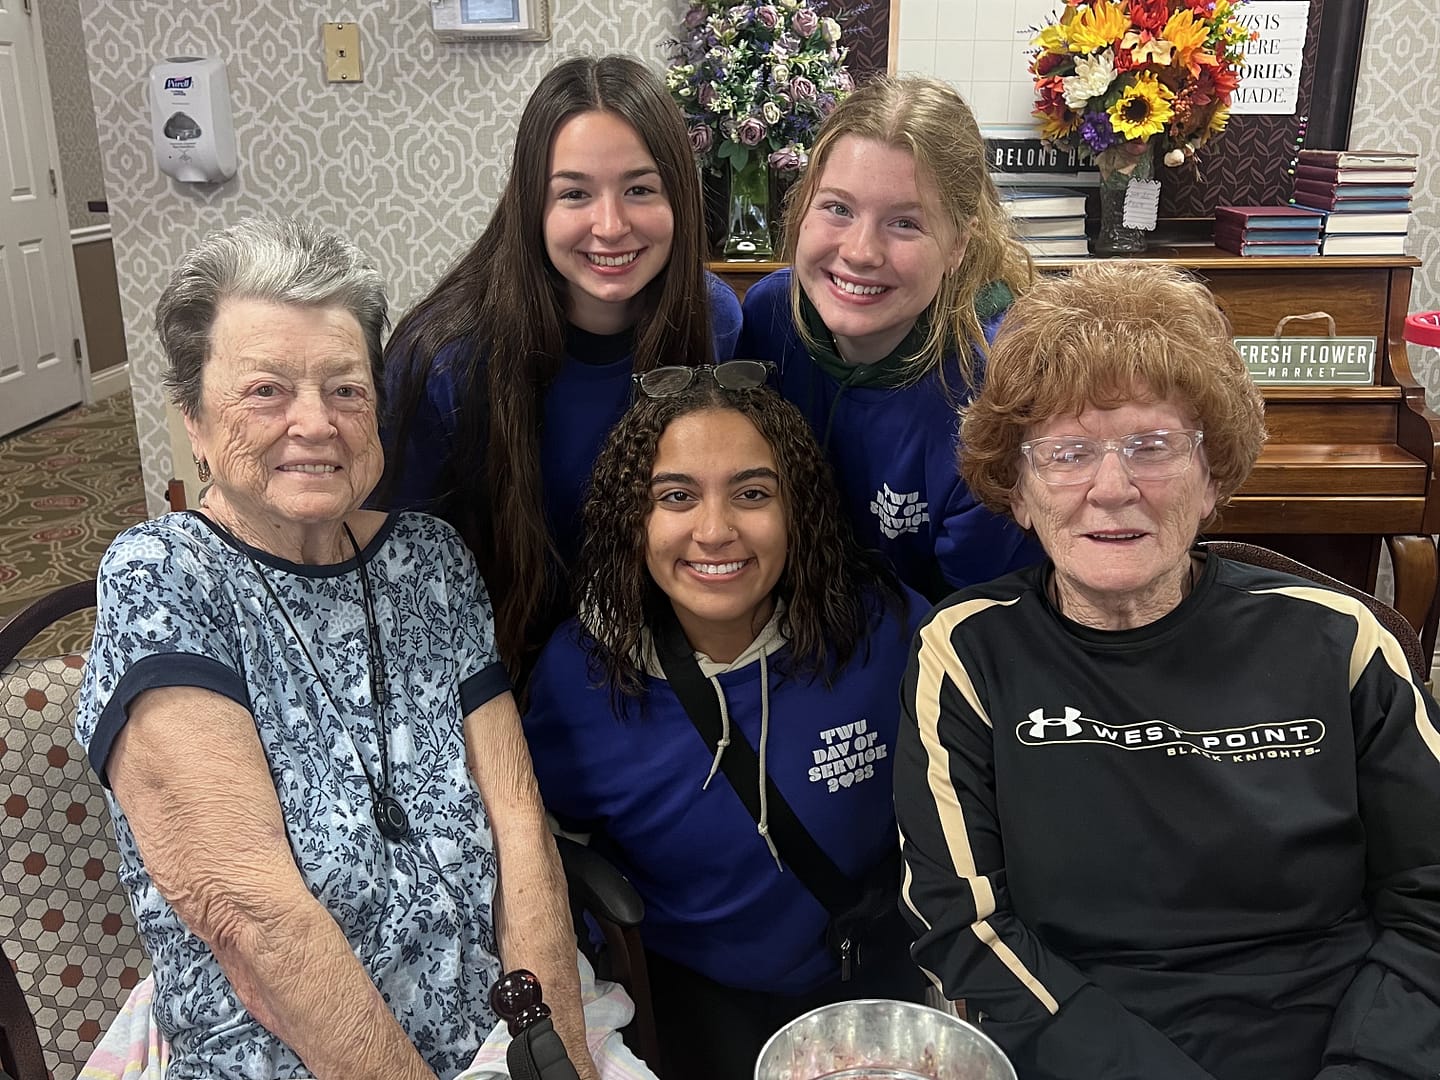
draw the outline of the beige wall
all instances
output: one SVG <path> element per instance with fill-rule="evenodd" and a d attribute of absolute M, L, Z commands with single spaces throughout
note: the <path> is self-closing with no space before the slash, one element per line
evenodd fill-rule
<path fill-rule="evenodd" d="M 682 0 L 551 0 L 553 39 L 542 43 L 441 44 L 429 30 L 429 5 L 421 0 L 338 0 L 329 7 L 304 0 L 87 0 L 82 15 L 109 202 L 148 503 L 152 514 L 164 511 L 163 490 L 172 472 L 171 440 L 160 385 L 160 353 L 152 331 L 151 311 L 175 260 L 209 230 L 257 212 L 303 216 L 341 230 L 382 261 L 397 314 L 417 298 L 482 226 L 503 180 L 520 108 L 530 89 L 556 60 L 571 53 L 631 52 L 660 66 L 664 40 L 674 34 L 684 10 Z M 148 70 L 158 60 L 176 53 L 226 58 L 240 158 L 238 176 L 221 185 L 183 185 L 157 172 L 149 150 L 145 84 Z M 323 21 L 356 21 L 362 26 L 363 83 L 328 85 L 322 71 L 320 28 Z"/>

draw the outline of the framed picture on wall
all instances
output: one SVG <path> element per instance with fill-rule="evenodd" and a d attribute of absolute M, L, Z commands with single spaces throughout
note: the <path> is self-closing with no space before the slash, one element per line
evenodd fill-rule
<path fill-rule="evenodd" d="M 431 0 L 432 25 L 437 37 L 447 41 L 468 41 L 490 39 L 540 41 L 550 39 L 549 0 Z"/>

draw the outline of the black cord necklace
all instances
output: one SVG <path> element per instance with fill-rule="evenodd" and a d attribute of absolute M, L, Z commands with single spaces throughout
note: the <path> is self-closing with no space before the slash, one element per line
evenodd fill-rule
<path fill-rule="evenodd" d="M 387 729 L 384 720 L 384 709 L 388 699 L 380 669 L 383 654 L 366 565 L 359 546 L 348 524 L 342 525 L 355 555 L 360 578 L 366 619 L 367 662 L 381 768 L 380 785 L 376 783 L 357 748 L 357 755 L 372 795 L 374 821 L 379 832 L 389 841 L 397 842 L 407 837 L 410 831 L 408 817 L 402 805 L 391 793 Z M 241 546 L 271 600 L 279 611 L 338 716 L 343 715 L 310 650 L 257 560 Z"/>

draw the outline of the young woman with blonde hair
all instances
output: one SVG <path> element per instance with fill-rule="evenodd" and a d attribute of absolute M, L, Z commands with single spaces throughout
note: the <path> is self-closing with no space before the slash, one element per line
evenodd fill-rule
<path fill-rule="evenodd" d="M 835 471 L 845 508 L 863 542 L 886 553 L 905 583 L 933 598 L 1036 560 L 1040 554 L 1019 529 L 978 504 L 957 475 L 957 409 L 982 376 L 986 345 L 1010 301 L 1033 280 L 1030 259 L 1014 239 L 987 170 L 984 144 L 971 110 L 953 89 L 934 79 L 880 77 L 861 86 L 829 116 L 817 138 L 808 169 L 787 200 L 786 268 L 762 280 L 746 295 L 740 353 L 776 363 L 783 394 L 806 414 Z"/>

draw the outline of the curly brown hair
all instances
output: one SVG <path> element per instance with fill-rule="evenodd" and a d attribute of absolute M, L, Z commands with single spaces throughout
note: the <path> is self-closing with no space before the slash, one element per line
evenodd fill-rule
<path fill-rule="evenodd" d="M 830 152 L 841 138 L 849 135 L 908 152 L 915 159 L 917 176 L 930 183 L 939 197 L 938 213 L 952 236 L 969 238 L 959 266 L 944 273 L 939 290 L 929 306 L 930 334 L 920 353 L 910 361 L 910 376 L 916 381 L 941 362 L 947 350 L 964 341 L 984 352 L 987 344 L 974 304 L 981 289 L 992 282 L 1002 282 L 1017 296 L 1030 286 L 1034 276 L 1032 260 L 1014 235 L 989 172 L 985 144 L 971 108 L 951 86 L 936 79 L 879 75 L 863 83 L 829 115 L 818 132 L 806 172 L 786 195 L 783 260 L 794 265 L 801 220 L 816 197 Z M 807 333 L 801 313 L 799 277 L 792 274 L 792 315 L 803 336 Z M 962 364 L 962 375 L 968 383 L 975 373 Z"/>
<path fill-rule="evenodd" d="M 859 650 L 887 607 L 905 610 L 898 582 L 877 555 L 860 548 L 839 508 L 840 502 L 828 465 L 804 417 L 796 407 L 766 387 L 729 391 L 702 375 L 680 394 L 658 399 L 640 398 L 610 433 L 596 461 L 584 510 L 585 537 L 576 567 L 576 601 L 587 629 L 591 662 L 602 673 L 620 711 L 626 698 L 643 698 L 644 676 L 637 664 L 642 632 L 669 601 L 650 575 L 646 562 L 647 523 L 653 510 L 651 478 L 661 436 L 676 419 L 692 413 L 732 409 L 748 419 L 768 444 L 775 459 L 786 526 L 786 560 L 773 594 L 786 602 L 781 626 L 791 645 L 791 672 L 810 677 L 822 676 L 828 686 Z"/>
<path fill-rule="evenodd" d="M 1204 437 L 1202 451 L 1217 489 L 1217 512 L 1248 476 L 1266 439 L 1263 398 L 1233 344 L 1230 325 L 1204 284 L 1182 271 L 1156 262 L 1132 260 L 1087 263 L 1065 276 L 1048 276 L 1012 305 L 992 345 L 983 389 L 962 412 L 960 468 L 969 490 L 990 509 L 1008 514 L 1022 465 L 1021 445 L 1032 426 L 1094 406 L 1108 409 L 1135 400 L 1177 401 L 1193 412 Z"/>

